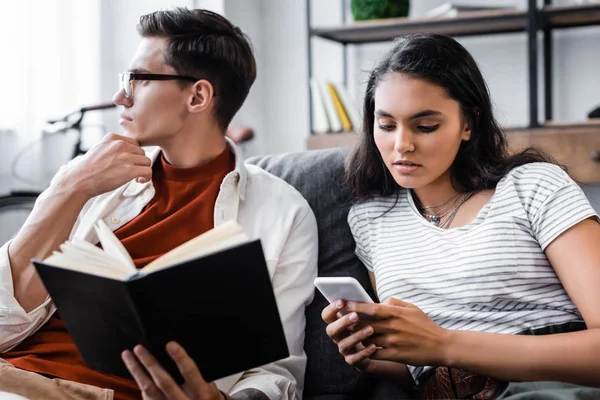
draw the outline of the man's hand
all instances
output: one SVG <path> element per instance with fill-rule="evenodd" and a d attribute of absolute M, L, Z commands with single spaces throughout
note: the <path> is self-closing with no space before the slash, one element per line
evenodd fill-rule
<path fill-rule="evenodd" d="M 134 348 L 133 353 L 127 350 L 122 353 L 122 359 L 142 392 L 143 400 L 150 400 L 232 400 L 229 396 L 222 394 L 214 383 L 205 381 L 195 363 L 181 346 L 175 342 L 169 342 L 166 347 L 167 352 L 175 362 L 185 381 L 180 388 L 173 379 L 163 368 L 149 351 L 139 344 Z"/>
<path fill-rule="evenodd" d="M 109 133 L 98 144 L 88 151 L 81 162 L 68 171 L 64 179 L 68 181 L 70 187 L 74 187 L 82 192 L 86 197 L 91 198 L 101 194 L 109 192 L 136 178 L 142 183 L 151 180 L 152 176 L 151 160 L 147 157 L 137 141 L 133 139 L 113 133 Z"/>

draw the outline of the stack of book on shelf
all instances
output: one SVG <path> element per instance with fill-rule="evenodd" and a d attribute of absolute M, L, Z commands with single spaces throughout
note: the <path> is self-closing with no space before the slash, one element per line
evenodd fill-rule
<path fill-rule="evenodd" d="M 345 86 L 339 83 L 312 77 L 310 81 L 313 120 L 312 127 L 312 133 L 319 134 L 337 132 L 351 132 L 360 130 L 360 119 L 357 106 L 353 101 Z"/>
<path fill-rule="evenodd" d="M 425 15 L 426 18 L 451 18 L 456 17 L 464 13 L 486 11 L 516 10 L 516 7 L 494 5 L 496 6 L 486 5 L 478 5 L 447 2 L 426 12 Z"/>

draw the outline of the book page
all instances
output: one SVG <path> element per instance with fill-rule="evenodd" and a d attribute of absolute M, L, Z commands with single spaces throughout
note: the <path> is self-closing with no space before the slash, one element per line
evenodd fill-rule
<path fill-rule="evenodd" d="M 244 243 L 249 241 L 249 237 L 244 233 L 242 228 L 236 221 L 228 221 L 223 224 L 215 228 L 184 243 L 158 258 L 140 270 L 144 273 L 149 273 L 192 259 L 206 255 L 237 245 Z"/>
<path fill-rule="evenodd" d="M 139 273 L 148 273 L 172 266 L 191 259 L 197 258 L 250 241 L 248 237 L 238 223 L 234 221 L 229 221 L 180 245 L 147 265 L 142 270 L 137 270 L 133 261 L 123 245 L 106 224 L 102 220 L 98 220 L 94 226 L 103 249 L 96 246 L 86 241 L 75 239 L 61 244 L 60 249 L 44 260 L 44 263 L 58 267 L 74 270 L 94 275 L 121 280 L 126 280 Z"/>
<path fill-rule="evenodd" d="M 123 271 L 122 268 L 119 270 L 113 268 L 107 267 L 108 264 L 103 265 L 92 262 L 85 258 L 81 258 L 72 254 L 65 254 L 56 252 L 42 261 L 45 262 L 44 263 L 55 267 L 78 271 L 89 274 L 119 280 L 125 280 L 129 274 Z"/>
<path fill-rule="evenodd" d="M 65 254 L 73 254 L 90 260 L 90 261 L 99 263 L 103 265 L 109 265 L 114 269 L 121 271 L 123 271 L 119 261 L 105 252 L 100 248 L 86 241 L 78 239 L 76 239 L 63 243 L 60 247 L 60 251 Z"/>
<path fill-rule="evenodd" d="M 120 262 L 120 265 L 127 269 L 125 270 L 130 273 L 137 271 L 137 269 L 131 257 L 123 245 L 113 232 L 101 218 L 93 225 L 104 251 L 112 257 Z"/>

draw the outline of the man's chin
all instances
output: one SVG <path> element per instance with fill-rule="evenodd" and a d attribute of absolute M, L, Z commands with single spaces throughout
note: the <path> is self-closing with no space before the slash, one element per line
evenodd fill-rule
<path fill-rule="evenodd" d="M 130 138 L 137 141 L 138 142 L 140 146 L 153 146 L 153 144 L 149 143 L 147 139 L 144 138 L 141 134 L 127 130 L 123 130 L 123 136 Z"/>

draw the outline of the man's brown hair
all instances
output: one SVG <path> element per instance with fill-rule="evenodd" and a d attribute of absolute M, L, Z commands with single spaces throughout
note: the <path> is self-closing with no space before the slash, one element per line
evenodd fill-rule
<path fill-rule="evenodd" d="M 222 128 L 226 129 L 234 116 L 243 104 L 256 77 L 256 64 L 250 40 L 239 28 L 220 15 L 203 9 L 190 9 L 178 7 L 171 10 L 158 11 L 141 17 L 138 26 L 138 32 L 143 37 L 158 37 L 168 39 L 168 44 L 164 54 L 165 62 L 179 74 L 207 80 L 213 85 L 215 96 L 215 117 Z"/>

